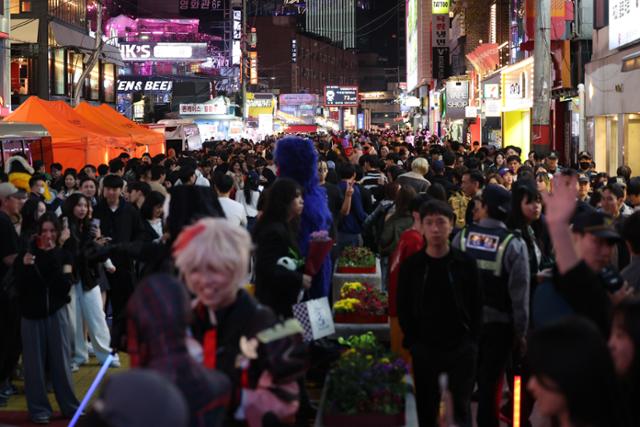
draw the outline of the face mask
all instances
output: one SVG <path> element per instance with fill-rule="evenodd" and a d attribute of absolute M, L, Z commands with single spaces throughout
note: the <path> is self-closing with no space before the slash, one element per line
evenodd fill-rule
<path fill-rule="evenodd" d="M 44 187 L 40 187 L 38 191 L 40 194 L 44 194 L 45 193 L 45 189 Z"/>
<path fill-rule="evenodd" d="M 591 164 L 590 162 L 580 162 L 579 164 L 581 169 L 584 170 L 586 170 L 590 168 Z"/>

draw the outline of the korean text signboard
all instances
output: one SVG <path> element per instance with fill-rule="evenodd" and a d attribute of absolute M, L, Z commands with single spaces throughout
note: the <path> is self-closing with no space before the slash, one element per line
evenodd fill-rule
<path fill-rule="evenodd" d="M 612 50 L 640 39 L 640 27 L 639 23 L 640 17 L 640 3 L 635 0 L 609 0 L 609 49 Z"/>
<path fill-rule="evenodd" d="M 432 75 L 434 79 L 441 80 L 446 79 L 449 75 L 449 49 L 448 44 L 449 16 L 447 15 L 432 15 Z"/>
<path fill-rule="evenodd" d="M 337 86 L 325 86 L 325 95 L 324 104 L 325 106 L 346 107 L 357 107 L 358 103 L 358 87 L 348 86 L 349 87 Z"/>

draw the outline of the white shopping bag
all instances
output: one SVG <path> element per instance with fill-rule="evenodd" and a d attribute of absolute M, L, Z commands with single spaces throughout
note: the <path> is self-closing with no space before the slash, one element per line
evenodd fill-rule
<path fill-rule="evenodd" d="M 300 322 L 304 330 L 304 337 L 305 341 L 311 341 L 326 337 L 335 333 L 335 327 L 332 313 L 327 296 L 322 298 L 305 301 L 294 305 L 293 310 L 294 317 Z"/>

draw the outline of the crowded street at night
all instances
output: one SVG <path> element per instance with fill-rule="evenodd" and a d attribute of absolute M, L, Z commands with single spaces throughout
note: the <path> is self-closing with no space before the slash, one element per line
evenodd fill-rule
<path fill-rule="evenodd" d="M 0 427 L 490 427 L 640 427 L 640 100 L 632 89 L 640 86 L 640 6 L 627 1 L 461 0 L 0 0 L 0 185 Z"/>

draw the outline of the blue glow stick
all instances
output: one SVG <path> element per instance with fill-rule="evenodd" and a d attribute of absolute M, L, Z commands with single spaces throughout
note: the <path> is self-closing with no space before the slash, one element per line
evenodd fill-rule
<path fill-rule="evenodd" d="M 78 421 L 85 408 L 88 404 L 90 399 L 93 394 L 108 370 L 110 365 L 114 358 L 114 354 L 109 354 L 86 394 L 85 395 L 81 403 L 75 413 L 68 427 L 74 427 Z"/>

